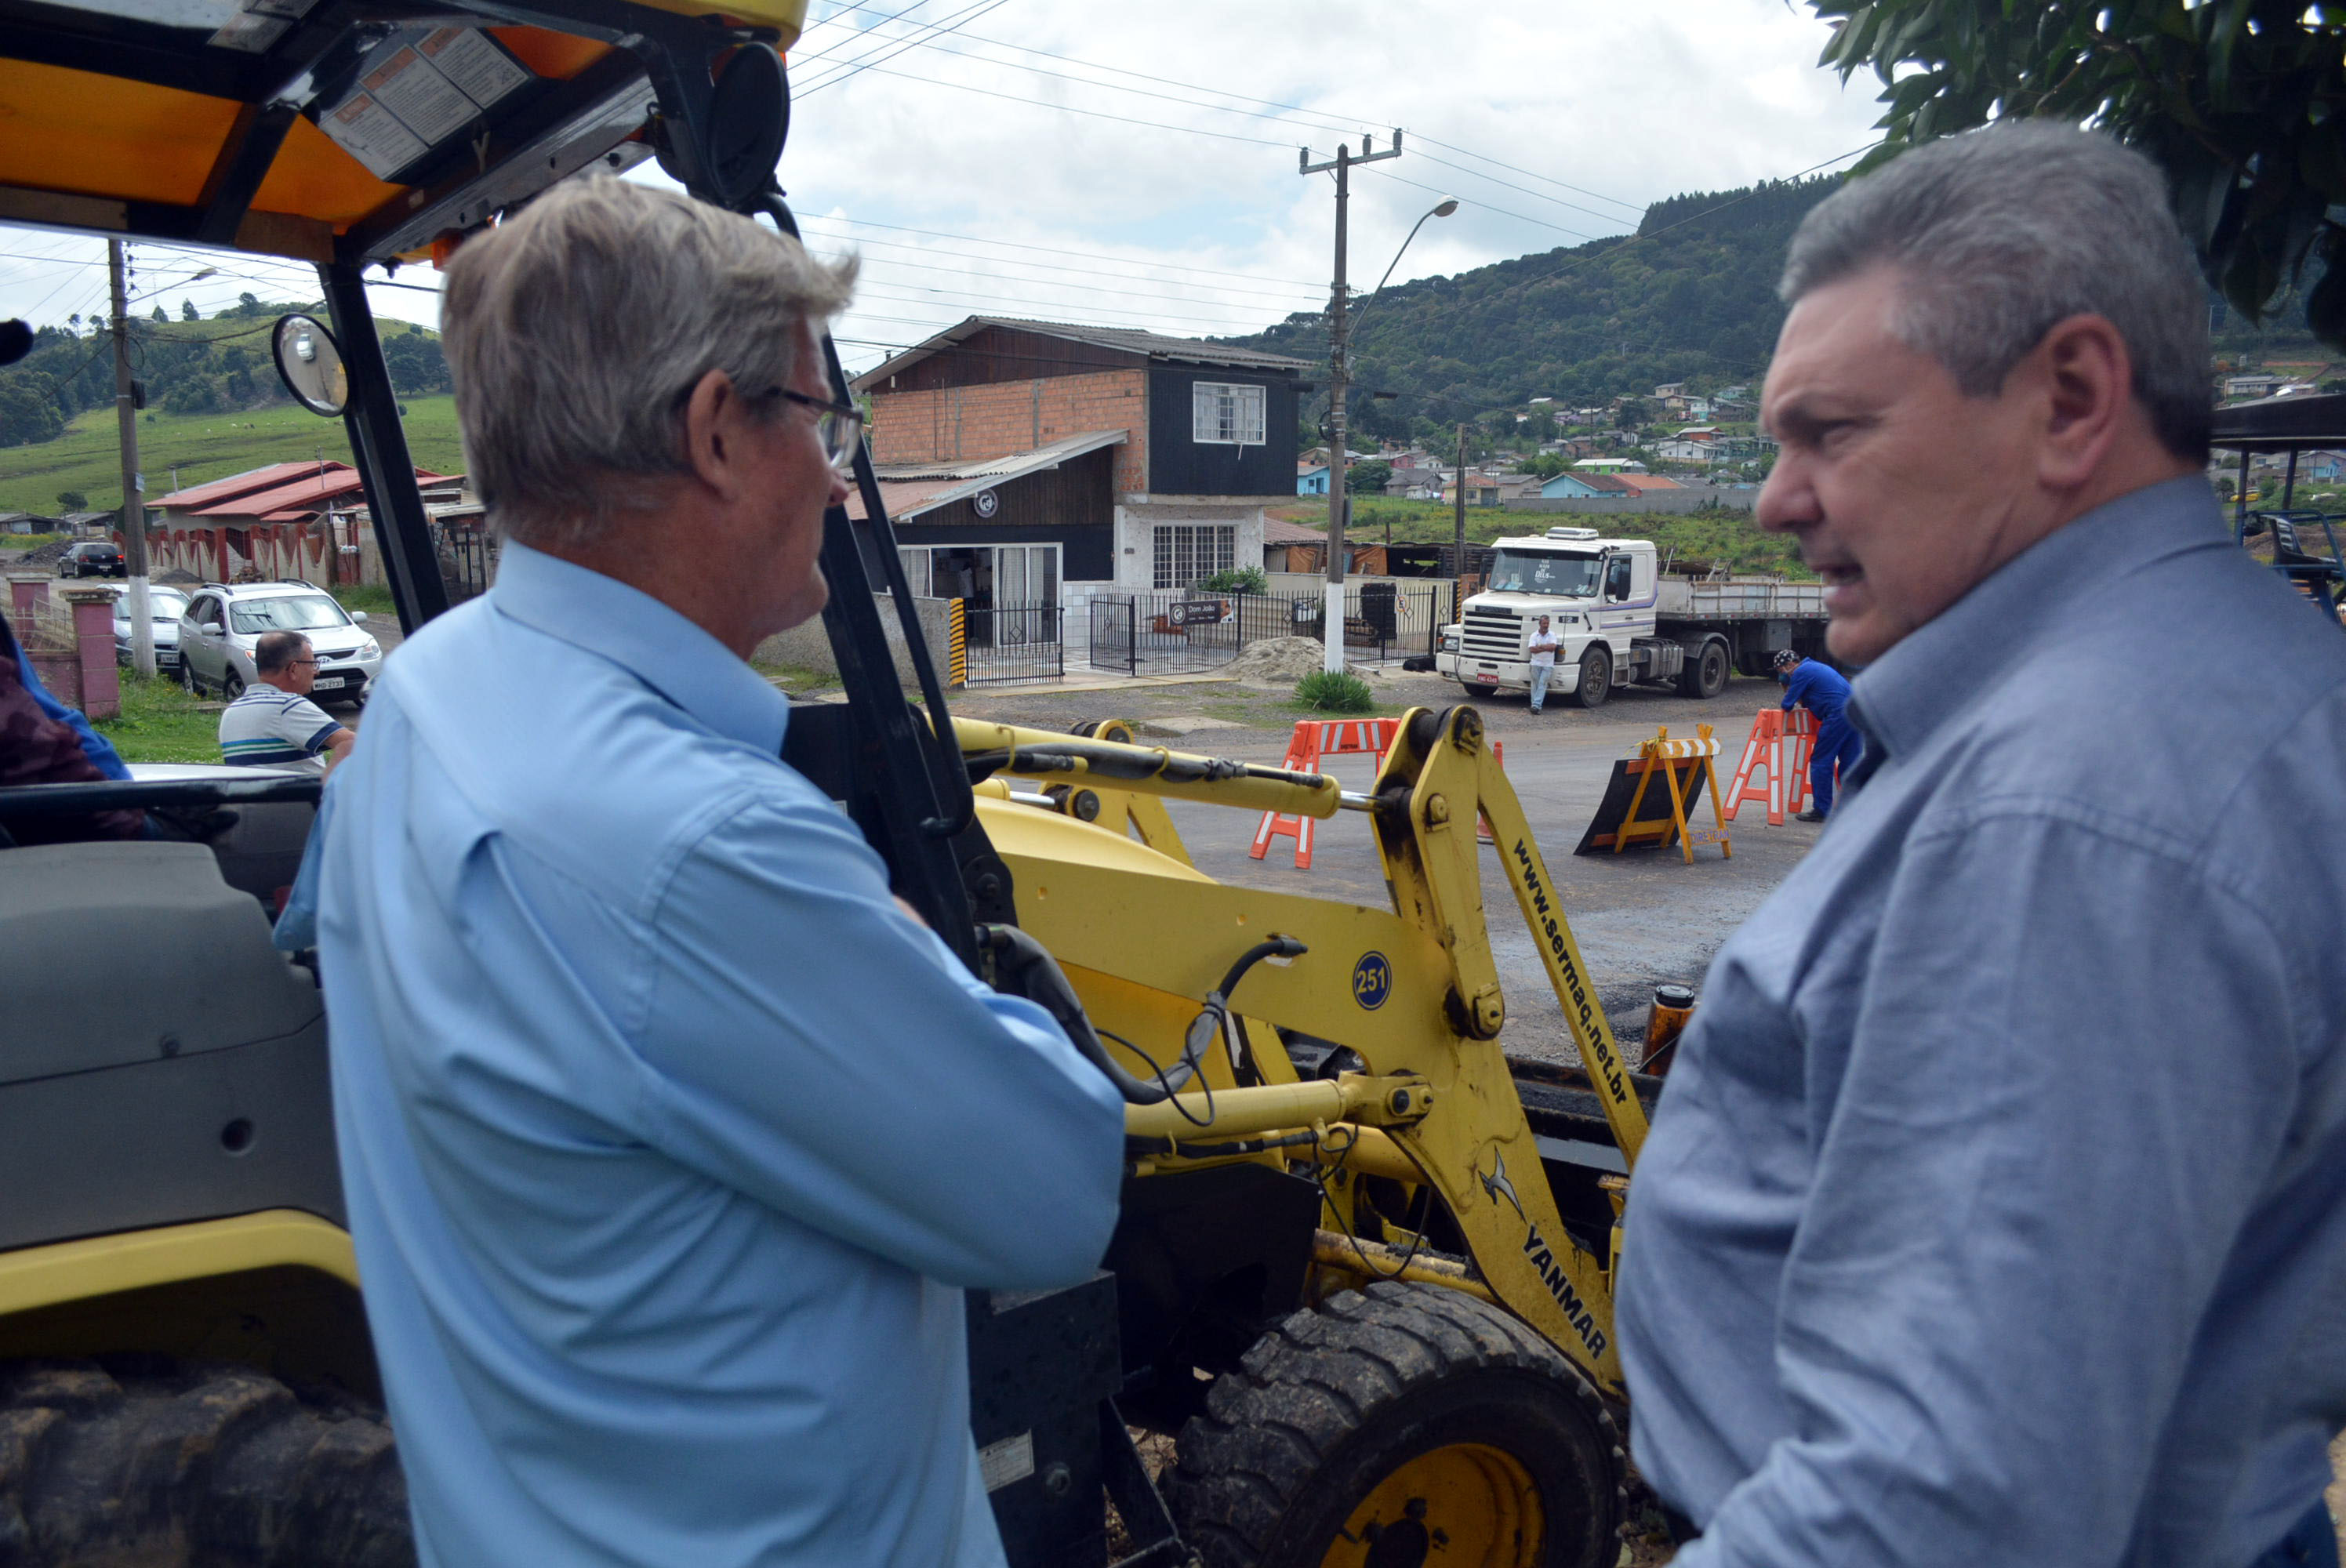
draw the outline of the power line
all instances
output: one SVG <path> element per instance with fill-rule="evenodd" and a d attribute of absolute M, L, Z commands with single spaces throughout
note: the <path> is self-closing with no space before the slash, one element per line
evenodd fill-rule
<path fill-rule="evenodd" d="M 1009 283 L 1101 295 L 1123 300 L 1198 306 L 1228 310 L 1235 313 L 1254 311 L 1270 311 L 1272 307 L 1208 298 L 1187 298 L 1178 295 L 1150 293 L 1076 283 L 1056 279 L 1010 275 L 993 277 L 944 267 L 925 266 L 888 257 L 867 258 L 873 268 L 893 268 L 947 276 L 979 284 Z M 813 254 L 829 259 L 842 259 L 851 253 L 810 250 Z M 873 280 L 889 281 L 885 277 Z M 925 285 L 902 284 L 907 287 Z"/>
<path fill-rule="evenodd" d="M 1290 143 L 1143 119 L 1063 105 L 1042 103 L 1031 98 L 938 78 L 923 76 L 878 66 L 868 67 L 882 74 L 985 96 L 1028 106 L 1140 126 L 1254 145 L 1286 148 Z"/>
<path fill-rule="evenodd" d="M 1598 238 L 1545 220 L 1498 208 L 1487 202 L 1468 199 L 1465 204 L 1574 237 L 1586 241 Z M 1399 176 L 1381 168 L 1370 168 L 1369 173 L 1441 197 L 1451 197 L 1455 193 Z"/>
<path fill-rule="evenodd" d="M 925 29 L 891 49 L 884 46 L 860 57 L 856 62 L 795 92 L 793 99 L 801 100 L 868 69 L 876 68 L 881 59 L 892 59 L 927 41 L 927 37 L 949 31 L 964 20 L 973 20 L 1000 7 L 1006 0 L 978 0 L 974 4 L 937 22 L 925 25 Z"/>
<path fill-rule="evenodd" d="M 1231 107 L 1226 106 L 1204 102 L 1193 97 L 1180 97 L 1173 95 L 1125 87 L 1013 61 L 1000 61 L 965 50 L 946 47 L 932 39 L 923 41 L 928 46 L 942 52 L 994 66 L 1001 66 L 1113 92 L 1122 92 L 1218 112 L 1229 113 L 1281 123 L 1299 125 L 1305 128 L 1317 130 L 1341 129 L 1350 130 L 1351 127 L 1341 123 L 1334 126 L 1316 126 L 1305 121 L 1290 119 L 1284 116 L 1264 114 L 1258 110 Z M 1427 160 L 1477 178 L 1581 212 L 1606 222 L 1617 223 L 1624 221 L 1618 215 L 1606 213 L 1502 179 L 1432 155 L 1421 153 Z M 1081 61 L 1039 50 L 1027 50 L 1019 46 L 996 44 L 1000 47 L 1009 48 L 1091 66 L 1096 69 L 1111 70 L 1170 86 L 1185 87 L 1198 92 L 1219 93 L 1219 89 L 1176 82 L 1167 78 L 1148 76 L 1141 73 L 1127 72 L 1116 67 L 1098 66 L 1092 62 Z M 1580 189 L 1563 181 L 1548 180 L 1567 189 Z M 965 33 L 963 36 L 975 42 L 996 43 L 993 40 L 978 39 Z M 1644 210 L 1627 203 L 1616 203 L 1636 212 Z M 1247 98 L 1243 101 L 1269 104 L 1270 100 Z M 1298 108 L 1299 113 L 1315 114 L 1321 112 Z M 1244 97 L 1240 95 L 1221 93 L 1225 97 Z M 1481 156 L 1464 151 L 1464 156 L 1474 158 Z M 1274 105 L 1279 107 L 1299 108 L 1295 106 Z M 1545 178 L 1533 174 L 1534 178 Z M 1598 199 L 1613 199 L 1599 196 Z M 1483 159 L 1494 163 L 1497 160 Z"/>
<path fill-rule="evenodd" d="M 1178 279 L 1157 278 L 986 257 L 959 257 L 965 265 L 1021 266 L 1107 279 L 1128 283 L 1153 284 L 1293 305 L 1300 300 L 1317 302 L 1319 291 L 1276 294 L 1260 290 L 1241 290 Z M 856 244 L 861 255 L 866 247 L 899 250 L 933 259 L 955 260 L 953 252 L 886 241 L 824 234 L 816 230 L 813 237 L 846 240 Z M 923 270 L 960 271 L 952 267 L 927 267 L 889 257 L 867 257 L 872 264 L 913 268 Z M 1113 292 L 1050 278 L 1036 278 L 1013 274 L 1012 280 L 1042 283 L 1089 291 Z M 811 251 L 816 254 L 837 258 L 850 253 Z"/>
<path fill-rule="evenodd" d="M 822 217 L 810 218 L 801 215 L 801 224 L 834 222 L 895 232 L 912 233 L 975 243 L 1138 266 L 1151 266 L 1164 269 L 1291 285 L 1317 295 L 1324 286 L 1312 280 L 1277 279 L 1263 275 L 1200 268 L 1183 264 L 1149 261 L 1071 250 L 1062 247 L 1033 245 L 852 219 Z"/>

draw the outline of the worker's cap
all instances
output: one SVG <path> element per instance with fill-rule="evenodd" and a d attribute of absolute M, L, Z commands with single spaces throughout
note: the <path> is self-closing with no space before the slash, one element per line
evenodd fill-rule
<path fill-rule="evenodd" d="M 1777 651 L 1773 661 L 1776 668 L 1782 669 L 1796 666 L 1802 661 L 1802 656 L 1796 650 L 1790 647 Z"/>

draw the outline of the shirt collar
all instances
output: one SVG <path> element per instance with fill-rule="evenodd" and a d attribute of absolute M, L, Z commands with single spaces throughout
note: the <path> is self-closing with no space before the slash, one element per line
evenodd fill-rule
<path fill-rule="evenodd" d="M 1853 679 L 1850 715 L 1866 739 L 1869 763 L 1921 744 L 1964 703 L 2027 654 L 2036 638 L 2056 628 L 2063 603 L 2171 555 L 2222 544 L 2226 536 L 2221 510 L 2206 479 L 2193 474 L 2147 486 L 2113 500 L 2063 526 L 1989 575 L 1942 614 L 1902 640 Z"/>
<path fill-rule="evenodd" d="M 507 539 L 502 545 L 495 585 L 486 596 L 498 613 L 620 666 L 707 728 L 770 756 L 779 755 L 789 716 L 789 698 L 701 627 L 660 601 L 618 580 Z"/>

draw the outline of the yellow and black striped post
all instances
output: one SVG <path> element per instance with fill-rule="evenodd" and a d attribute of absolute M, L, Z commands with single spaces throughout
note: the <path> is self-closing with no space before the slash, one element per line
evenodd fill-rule
<path fill-rule="evenodd" d="M 956 596 L 949 601 L 948 683 L 954 688 L 966 686 L 968 671 L 965 601 Z"/>

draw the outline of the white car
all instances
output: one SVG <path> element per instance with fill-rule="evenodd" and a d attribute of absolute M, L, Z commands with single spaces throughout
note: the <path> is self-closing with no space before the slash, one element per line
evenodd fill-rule
<path fill-rule="evenodd" d="M 311 697 L 321 703 L 362 701 L 382 667 L 380 644 L 363 630 L 366 612 L 349 613 L 323 590 L 301 581 L 232 585 L 210 584 L 195 590 L 179 622 L 179 676 L 189 692 L 217 691 L 231 701 L 258 678 L 252 655 L 261 635 L 285 629 L 306 635 L 320 662 Z"/>
<path fill-rule="evenodd" d="M 152 584 L 148 590 L 154 654 L 158 671 L 168 672 L 178 668 L 180 618 L 189 604 L 188 595 L 178 588 Z M 114 635 L 118 664 L 128 665 L 133 659 L 133 631 L 127 588 L 116 597 L 114 607 Z"/>

